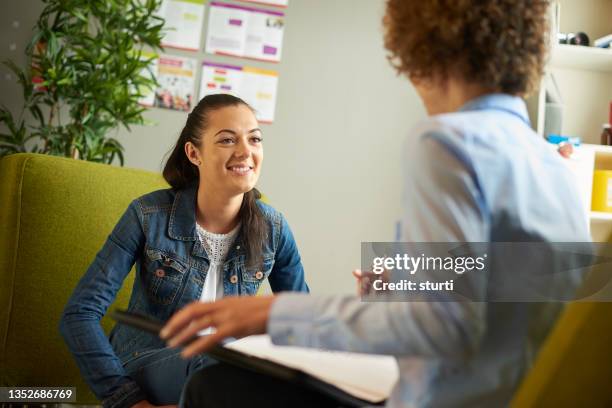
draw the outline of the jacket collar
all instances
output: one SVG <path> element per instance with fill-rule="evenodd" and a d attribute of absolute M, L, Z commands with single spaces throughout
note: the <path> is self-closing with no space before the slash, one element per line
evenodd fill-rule
<path fill-rule="evenodd" d="M 171 210 L 168 231 L 169 237 L 173 239 L 187 241 L 193 241 L 197 240 L 195 225 L 196 222 L 195 213 L 197 185 L 193 185 L 188 188 L 177 190 L 174 199 L 173 205 Z"/>
<path fill-rule="evenodd" d="M 198 241 L 196 229 L 196 205 L 197 183 L 187 188 L 177 190 L 171 211 L 168 232 L 170 238 L 185 241 Z M 234 259 L 241 255 L 246 254 L 242 239 L 242 234 L 239 233 L 226 258 L 226 262 Z M 206 259 L 208 258 L 203 246 L 196 243 L 193 247 L 192 254 Z"/>

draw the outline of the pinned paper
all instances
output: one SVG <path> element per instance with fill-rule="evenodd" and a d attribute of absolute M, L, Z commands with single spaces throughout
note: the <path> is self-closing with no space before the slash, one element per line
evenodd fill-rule
<path fill-rule="evenodd" d="M 192 106 L 192 101 L 194 92 L 196 60 L 195 59 L 163 55 L 158 59 L 157 70 L 157 78 L 159 86 L 156 90 L 154 100 L 154 106 L 164 108 L 183 111 L 190 111 Z"/>
<path fill-rule="evenodd" d="M 235 56 L 273 62 L 280 62 L 281 56 L 284 27 L 284 13 L 277 11 L 265 10 L 212 1 L 211 3 L 206 44 L 206 52 L 216 54 Z"/>
<path fill-rule="evenodd" d="M 165 19 L 164 29 L 166 32 L 162 42 L 162 46 L 192 51 L 198 51 L 201 46 L 201 34 L 204 18 L 205 5 L 205 0 L 164 0 L 160 8 L 159 15 Z"/>
<path fill-rule="evenodd" d="M 209 94 L 228 93 L 237 96 L 244 100 L 256 110 L 256 115 L 259 121 L 265 123 L 273 123 L 275 110 L 278 80 L 278 74 L 276 71 L 266 70 L 250 67 L 244 67 L 222 64 L 203 62 L 200 92 L 200 99 Z"/>
<path fill-rule="evenodd" d="M 142 69 L 141 74 L 142 75 L 149 79 L 153 79 L 153 75 L 157 75 L 158 69 L 158 61 L 157 54 L 150 52 L 143 52 L 141 56 L 142 60 L 151 59 L 149 66 L 150 67 Z M 155 99 L 155 88 L 142 87 L 138 89 L 142 96 L 139 98 L 139 102 L 141 105 L 150 107 L 154 105 Z"/>

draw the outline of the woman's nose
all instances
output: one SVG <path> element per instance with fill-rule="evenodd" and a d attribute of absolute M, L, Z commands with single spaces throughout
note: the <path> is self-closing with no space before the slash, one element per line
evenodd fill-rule
<path fill-rule="evenodd" d="M 243 157 L 247 157 L 250 155 L 251 151 L 247 141 L 245 140 L 241 140 L 236 144 L 235 155 L 236 156 L 241 158 Z"/>

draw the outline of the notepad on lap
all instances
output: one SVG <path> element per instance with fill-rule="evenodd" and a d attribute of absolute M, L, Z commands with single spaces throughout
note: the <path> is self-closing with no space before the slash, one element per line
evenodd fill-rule
<path fill-rule="evenodd" d="M 334 386 L 351 395 L 360 399 L 374 403 L 387 399 L 399 377 L 399 370 L 395 358 L 388 356 L 320 350 L 300 347 L 284 346 L 279 346 L 272 344 L 268 335 L 258 335 L 245 338 L 223 345 L 227 348 L 249 355 L 274 362 L 303 372 L 309 375 Z"/>

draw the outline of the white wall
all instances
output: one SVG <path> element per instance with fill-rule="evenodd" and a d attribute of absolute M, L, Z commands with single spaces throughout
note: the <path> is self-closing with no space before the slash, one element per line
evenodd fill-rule
<path fill-rule="evenodd" d="M 289 0 L 281 64 L 249 63 L 256 66 L 279 70 L 280 77 L 275 124 L 263 125 L 265 153 L 264 167 L 259 186 L 274 206 L 285 214 L 297 239 L 309 283 L 314 293 L 353 293 L 355 286 L 349 271 L 360 264 L 360 241 L 393 240 L 396 221 L 399 215 L 400 179 L 400 146 L 411 125 L 425 115 L 413 89 L 406 79 L 398 78 L 386 60 L 382 42 L 381 20 L 384 0 Z M 159 171 L 164 154 L 175 143 L 187 114 L 152 108 L 146 115 L 156 126 L 134 128 L 131 133 L 123 130 L 117 133 L 126 150 L 126 166 Z M 243 60 L 174 51 L 170 53 L 233 63 L 248 62 Z M 39 6 L 37 2 L 29 0 L 20 5 L 12 5 L 8 13 L 26 14 L 22 8 Z M 26 23 L 31 27 L 37 14 Z"/>

